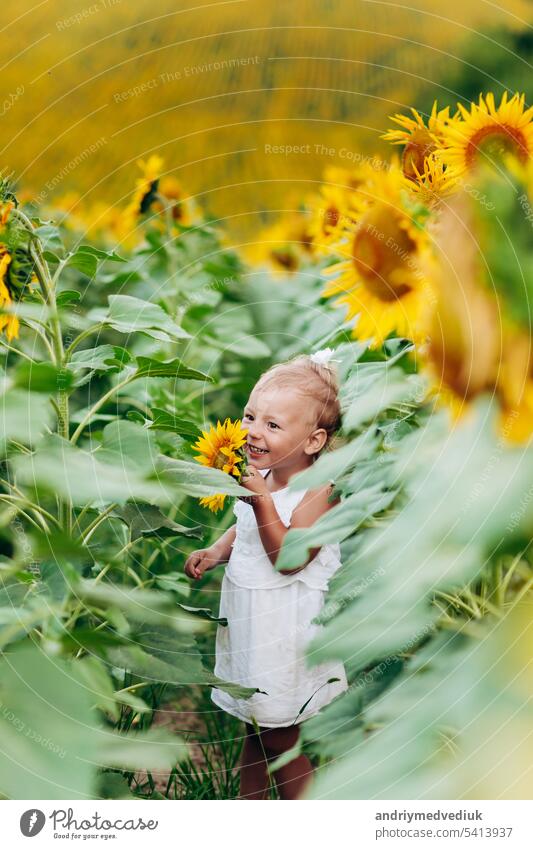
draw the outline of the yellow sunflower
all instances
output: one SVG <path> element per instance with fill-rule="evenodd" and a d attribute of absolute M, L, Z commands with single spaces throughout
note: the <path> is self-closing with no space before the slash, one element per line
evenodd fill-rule
<path fill-rule="evenodd" d="M 212 512 L 216 513 L 224 507 L 226 496 L 225 494 L 218 494 L 216 495 L 210 496 L 203 498 L 199 500 L 200 505 L 207 508 Z"/>
<path fill-rule="evenodd" d="M 233 422 L 227 417 L 222 425 L 218 420 L 216 427 L 211 426 L 209 431 L 202 431 L 202 435 L 192 447 L 202 453 L 194 457 L 198 462 L 207 467 L 219 469 L 240 479 L 242 471 L 239 465 L 243 462 L 245 458 L 240 450 L 246 442 L 248 430 L 241 427 L 241 419 Z M 218 494 L 200 499 L 200 504 L 209 508 L 212 512 L 216 512 L 222 508 L 226 499 L 226 494 Z"/>
<path fill-rule="evenodd" d="M 320 188 L 318 194 L 309 198 L 308 203 L 311 214 L 309 229 L 315 249 L 322 254 L 329 254 L 332 244 L 338 240 L 344 230 L 350 227 L 357 220 L 358 212 L 355 192 L 335 185 L 324 184 Z"/>
<path fill-rule="evenodd" d="M 11 210 L 14 206 L 14 201 L 2 201 L 0 204 L 0 225 L 5 226 L 8 220 Z"/>
<path fill-rule="evenodd" d="M 195 216 L 195 212 L 193 204 L 190 198 L 188 198 L 180 182 L 173 175 L 162 177 L 158 184 L 158 193 L 170 202 L 172 219 L 177 223 L 184 226 L 189 226 L 193 223 Z M 157 201 L 154 205 L 155 210 L 160 211 L 162 208 L 161 202 Z"/>
<path fill-rule="evenodd" d="M 0 308 L 11 306 L 13 302 L 6 280 L 8 267 L 11 262 L 11 257 L 4 246 L 0 246 Z M 0 314 L 0 332 L 5 331 L 8 341 L 18 337 L 20 325 L 17 316 L 5 313 Z"/>
<path fill-rule="evenodd" d="M 402 167 L 405 176 L 416 183 L 420 175 L 425 173 L 427 158 L 440 146 L 443 133 L 446 126 L 454 123 L 456 119 L 449 116 L 449 107 L 439 110 L 435 101 L 426 126 L 423 118 L 416 109 L 411 108 L 412 117 L 407 115 L 397 114 L 389 118 L 403 129 L 389 130 L 381 137 L 394 144 L 403 145 Z"/>
<path fill-rule="evenodd" d="M 136 180 L 136 187 L 132 198 L 120 215 L 116 228 L 118 237 L 123 241 L 130 239 L 136 228 L 140 216 L 148 212 L 156 198 L 160 176 L 164 161 L 159 155 L 153 154 L 146 160 L 137 160 L 137 164 L 142 172 L 142 176 Z"/>
<path fill-rule="evenodd" d="M 509 100 L 507 92 L 503 94 L 500 105 L 496 107 L 493 93 L 489 92 L 484 97 L 480 94 L 478 104 L 472 103 L 469 111 L 459 103 L 462 120 L 454 121 L 445 126 L 442 131 L 442 148 L 439 154 L 445 164 L 451 166 L 457 173 L 462 174 L 474 168 L 480 159 L 501 161 L 509 152 L 522 163 L 528 162 L 533 156 L 533 107 L 525 110 L 525 95 L 516 93 Z"/>
<path fill-rule="evenodd" d="M 459 188 L 460 178 L 455 169 L 442 163 L 435 153 L 431 153 L 425 160 L 423 173 L 419 173 L 414 165 L 417 178 L 409 187 L 422 204 L 433 208 L 438 206 L 442 200 L 455 192 Z"/>
<path fill-rule="evenodd" d="M 359 315 L 353 334 L 362 339 L 370 339 L 371 347 L 379 347 L 392 330 L 419 343 L 424 337 L 424 312 L 432 295 L 430 284 L 421 271 L 420 257 L 427 248 L 427 238 L 421 222 L 417 220 L 411 210 L 404 176 L 398 166 L 393 164 L 387 172 L 375 172 L 372 182 L 363 191 L 367 204 L 358 222 L 335 248 L 339 255 L 349 257 L 325 270 L 324 274 L 336 276 L 327 284 L 323 293 L 325 297 L 341 296 L 336 303 L 348 305 L 347 320 Z"/>
<path fill-rule="evenodd" d="M 438 394 L 440 403 L 448 407 L 455 420 L 469 408 L 469 402 L 485 392 L 493 393 L 501 357 L 501 309 L 497 299 L 484 282 L 483 254 L 476 240 L 477 233 L 470 196 L 463 192 L 457 195 L 443 211 L 435 235 L 434 253 L 426 255 L 424 272 L 432 281 L 435 298 L 427 315 L 427 342 L 418 352 L 422 360 L 422 370 L 428 376 L 431 386 L 431 395 Z"/>
<path fill-rule="evenodd" d="M 529 440 L 533 434 L 533 342 L 530 336 L 518 328 L 507 325 L 504 330 L 504 337 L 502 357 L 498 374 L 497 389 L 501 404 L 500 428 L 503 435 L 511 442 L 522 443 Z"/>
<path fill-rule="evenodd" d="M 246 250 L 246 255 L 251 264 L 262 265 L 267 264 L 273 270 L 283 274 L 295 272 L 313 254 L 313 243 L 310 231 L 308 217 L 302 213 L 296 212 L 284 217 L 279 221 L 261 231 L 255 243 Z"/>

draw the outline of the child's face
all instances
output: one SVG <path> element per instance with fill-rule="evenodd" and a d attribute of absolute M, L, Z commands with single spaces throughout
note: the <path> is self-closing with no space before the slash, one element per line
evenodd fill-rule
<path fill-rule="evenodd" d="M 249 459 L 257 468 L 298 468 L 309 464 L 312 460 L 312 455 L 320 450 L 326 442 L 327 434 L 323 428 L 316 428 L 315 402 L 289 387 L 280 388 L 267 387 L 263 389 L 253 390 L 244 411 L 242 426 L 248 429 L 246 452 Z M 251 445 L 264 450 L 263 452 L 254 451 Z"/>

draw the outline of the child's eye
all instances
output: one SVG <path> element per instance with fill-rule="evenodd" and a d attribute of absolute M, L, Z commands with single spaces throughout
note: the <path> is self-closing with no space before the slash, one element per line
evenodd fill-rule
<path fill-rule="evenodd" d="M 277 424 L 273 422 L 269 422 L 270 425 L 273 425 L 273 427 L 278 428 L 278 425 Z"/>

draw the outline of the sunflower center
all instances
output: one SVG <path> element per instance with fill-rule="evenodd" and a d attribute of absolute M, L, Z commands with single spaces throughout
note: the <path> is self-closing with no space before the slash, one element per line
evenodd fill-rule
<path fill-rule="evenodd" d="M 214 468 L 222 470 L 224 466 L 228 463 L 228 457 L 222 453 L 223 452 L 218 451 L 213 463 Z"/>
<path fill-rule="evenodd" d="M 394 280 L 394 272 L 413 266 L 413 260 L 415 245 L 405 230 L 400 227 L 388 208 L 384 214 L 361 223 L 355 234 L 352 247 L 352 256 L 354 265 L 365 287 L 372 295 L 385 302 L 391 302 L 403 297 L 410 292 L 412 287 L 405 282 L 399 283 Z"/>
<path fill-rule="evenodd" d="M 507 153 L 513 153 L 524 163 L 529 157 L 527 141 L 522 131 L 518 128 L 502 124 L 496 124 L 483 127 L 474 134 L 466 147 L 465 156 L 468 165 L 472 165 L 477 155 L 481 154 L 491 160 L 497 160 Z"/>
<path fill-rule="evenodd" d="M 298 260 L 294 253 L 291 253 L 289 249 L 274 248 L 271 253 L 273 260 L 282 267 L 290 271 L 296 270 L 298 266 Z"/>
<path fill-rule="evenodd" d="M 402 165 L 404 175 L 409 179 L 414 181 L 418 180 L 416 172 L 424 174 L 425 160 L 435 149 L 435 143 L 426 128 L 415 131 L 403 150 Z"/>
<path fill-rule="evenodd" d="M 324 213 L 323 224 L 323 230 L 325 234 L 328 234 L 329 230 L 335 228 L 338 224 L 340 217 L 340 210 L 332 205 L 325 209 Z"/>

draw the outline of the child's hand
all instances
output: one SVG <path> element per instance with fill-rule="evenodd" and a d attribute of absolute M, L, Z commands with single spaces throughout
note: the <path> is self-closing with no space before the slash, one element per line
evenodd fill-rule
<path fill-rule="evenodd" d="M 267 486 L 264 478 L 253 465 L 248 464 L 246 471 L 239 484 L 254 493 L 250 496 L 237 496 L 246 503 L 253 504 L 255 495 L 269 495 L 270 491 Z"/>
<path fill-rule="evenodd" d="M 204 572 L 215 567 L 221 562 L 219 557 L 217 551 L 212 548 L 208 548 L 195 551 L 187 558 L 184 568 L 185 573 L 191 578 L 195 579 L 199 579 L 203 576 Z"/>

